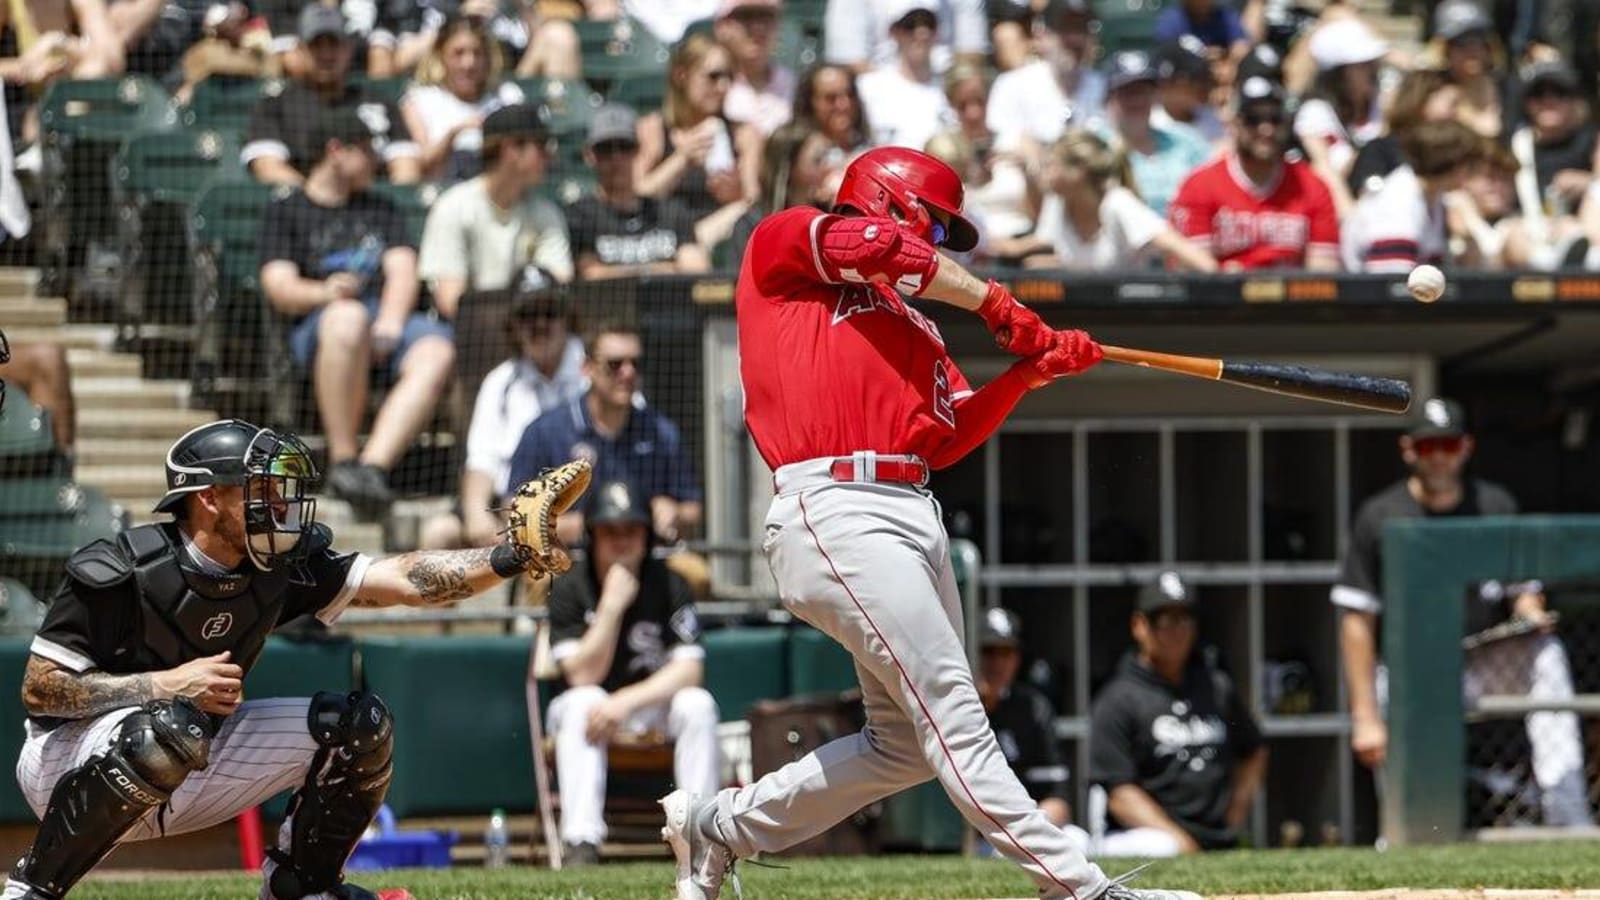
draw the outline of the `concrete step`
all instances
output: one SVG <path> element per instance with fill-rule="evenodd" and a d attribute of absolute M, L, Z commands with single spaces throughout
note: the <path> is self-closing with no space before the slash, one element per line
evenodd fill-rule
<path fill-rule="evenodd" d="M 80 439 L 102 438 L 115 439 L 160 439 L 169 443 L 190 429 L 217 419 L 216 413 L 206 410 L 182 409 L 159 410 L 137 409 L 84 409 L 78 413 L 78 434 Z M 159 471 L 162 464 L 162 456 L 151 460 L 152 467 Z"/>
<path fill-rule="evenodd" d="M 142 370 L 142 359 L 134 354 L 108 352 L 101 350 L 79 349 L 68 349 L 68 360 L 74 379 L 87 378 L 111 378 L 138 379 Z"/>
<path fill-rule="evenodd" d="M 166 491 L 165 473 L 161 458 L 157 457 L 148 463 L 136 465 L 116 464 L 76 465 L 74 475 L 76 480 L 82 484 L 98 487 L 113 499 L 121 501 L 132 510 L 149 509 L 148 505 L 134 506 L 135 502 L 147 498 L 161 496 Z"/>
<path fill-rule="evenodd" d="M 80 324 L 68 324 L 49 327 L 34 326 L 14 328 L 6 327 L 7 338 L 13 343 L 54 343 L 70 349 L 110 350 L 115 340 L 115 329 L 108 325 Z"/>
<path fill-rule="evenodd" d="M 0 322 L 8 331 L 13 328 L 59 326 L 67 322 L 67 304 L 65 300 L 57 298 L 45 299 L 0 297 Z"/>
<path fill-rule="evenodd" d="M 165 456 L 170 446 L 170 441 L 158 439 L 127 439 L 104 438 L 100 439 L 81 439 L 77 441 L 75 451 L 77 464 L 81 466 L 147 466 L 160 467 L 164 465 Z"/>
<path fill-rule="evenodd" d="M 73 378 L 73 390 L 80 410 L 106 408 L 122 410 L 133 409 L 181 409 L 188 405 L 190 391 L 187 382 L 157 381 L 113 377 L 109 378 Z"/>
<path fill-rule="evenodd" d="M 13 297 L 22 297 L 31 296 L 35 293 L 39 279 L 39 273 L 37 269 L 14 268 L 0 268 L 0 296 Z"/>

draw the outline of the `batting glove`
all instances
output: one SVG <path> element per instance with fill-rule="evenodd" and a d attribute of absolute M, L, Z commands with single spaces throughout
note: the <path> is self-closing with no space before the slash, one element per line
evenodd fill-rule
<path fill-rule="evenodd" d="M 1016 364 L 1031 388 L 1038 388 L 1055 379 L 1076 374 L 1091 368 L 1103 359 L 1103 351 L 1099 344 L 1086 332 L 1078 330 L 1059 330 L 1046 332 L 1052 340 L 1050 347 L 1042 352 L 1029 357 Z"/>
<path fill-rule="evenodd" d="M 990 279 L 985 299 L 977 311 L 1001 348 L 1016 355 L 1028 357 L 1046 350 L 1051 346 L 1053 332 L 1034 311 L 1024 306 L 1000 283 Z"/>

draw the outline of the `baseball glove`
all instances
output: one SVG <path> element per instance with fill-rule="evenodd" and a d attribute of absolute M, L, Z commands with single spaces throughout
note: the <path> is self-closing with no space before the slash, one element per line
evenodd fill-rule
<path fill-rule="evenodd" d="M 544 471 L 536 478 L 521 484 L 512 496 L 508 514 L 507 543 L 528 572 L 535 575 L 565 573 L 570 567 L 572 561 L 556 536 L 556 518 L 571 507 L 583 494 L 591 482 L 592 466 L 587 460 L 578 459 Z"/>

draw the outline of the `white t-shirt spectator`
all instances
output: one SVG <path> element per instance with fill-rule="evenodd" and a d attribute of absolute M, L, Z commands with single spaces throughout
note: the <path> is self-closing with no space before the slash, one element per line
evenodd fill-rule
<path fill-rule="evenodd" d="M 907 78 L 897 66 L 891 65 L 864 74 L 856 81 L 867 121 L 872 133 L 872 143 L 877 146 L 899 146 L 922 150 L 935 134 L 954 125 L 954 117 L 939 83 L 918 83 Z"/>
<path fill-rule="evenodd" d="M 522 102 L 524 98 L 523 91 L 514 83 L 507 81 L 475 103 L 462 100 L 448 90 L 438 85 L 422 85 L 411 88 L 402 100 L 416 107 L 427 130 L 426 134 L 412 136 L 415 141 L 430 145 L 441 136 L 464 121 L 487 115 L 502 107 Z M 453 140 L 452 151 L 477 153 L 482 147 L 481 129 L 467 128 L 460 131 Z"/>
<path fill-rule="evenodd" d="M 985 224 L 982 233 L 1002 237 L 1019 237 L 1034 231 L 1034 221 L 1029 212 L 1027 175 L 1020 164 L 1009 159 L 1001 159 L 991 164 L 989 181 L 981 185 L 968 181 L 965 196 L 965 210 L 980 212 Z"/>
<path fill-rule="evenodd" d="M 996 135 L 1001 146 L 1016 147 L 1019 137 L 1025 135 L 1043 144 L 1050 144 L 1059 138 L 1069 123 L 1081 125 L 1103 114 L 1107 88 L 1104 73 L 1086 67 L 1077 73 L 1076 85 L 1070 97 L 1065 93 L 1050 64 L 1042 60 L 1034 60 L 996 77 L 991 89 L 986 112 L 987 125 Z"/>
<path fill-rule="evenodd" d="M 897 47 L 889 33 L 892 12 L 904 12 L 899 0 L 828 0 L 825 15 L 826 46 L 824 55 L 827 62 L 849 65 L 870 64 L 874 66 L 892 65 L 897 57 Z M 941 74 L 948 69 L 955 54 L 985 54 L 989 48 L 987 17 L 983 0 L 933 0 L 930 6 L 935 12 L 938 24 L 936 41 L 931 58 L 934 71 Z"/>
<path fill-rule="evenodd" d="M 1376 100 L 1365 121 L 1354 128 L 1347 128 L 1331 104 L 1320 98 L 1313 98 L 1304 102 L 1295 114 L 1294 132 L 1304 144 L 1316 141 L 1328 146 L 1330 164 L 1340 171 L 1347 171 L 1360 148 L 1383 133 L 1384 126 L 1380 108 Z"/>
<path fill-rule="evenodd" d="M 1383 273 L 1405 273 L 1421 263 L 1437 264 L 1445 259 L 1448 247 L 1444 207 L 1441 199 L 1427 200 L 1420 180 L 1409 166 L 1402 166 L 1386 177 L 1379 188 L 1363 195 L 1343 223 L 1341 233 L 1341 250 L 1345 269 L 1354 272 Z"/>
<path fill-rule="evenodd" d="M 689 25 L 704 19 L 711 19 L 716 13 L 720 0 L 623 0 L 622 7 L 627 16 L 645 27 L 661 42 L 669 46 L 677 43 L 683 36 Z"/>
<path fill-rule="evenodd" d="M 723 113 L 730 121 L 752 125 L 765 136 L 769 136 L 791 119 L 797 82 L 794 72 L 783 66 L 773 65 L 767 86 L 759 91 L 746 81 L 736 77 L 730 86 L 723 105 Z"/>
<path fill-rule="evenodd" d="M 535 265 L 562 281 L 571 280 L 574 269 L 566 223 L 560 208 L 530 190 L 511 211 L 497 208 L 489 197 L 483 176 L 455 185 L 439 196 L 428 214 L 420 249 L 419 278 L 431 282 L 444 278 L 465 278 L 471 290 L 499 290 L 508 287 L 527 265 Z"/>
<path fill-rule="evenodd" d="M 486 374 L 477 395 L 467 437 L 465 468 L 491 476 L 496 494 L 501 497 L 508 495 L 510 459 L 525 429 L 540 415 L 585 392 L 588 384 L 582 373 L 584 351 L 580 338 L 570 337 L 553 377 L 547 377 L 529 362 L 520 358 L 507 359 Z"/>
<path fill-rule="evenodd" d="M 1113 186 L 1103 197 L 1100 206 L 1100 227 L 1097 233 L 1087 237 L 1079 233 L 1066 215 L 1064 201 L 1059 195 L 1049 194 L 1043 201 L 1036 235 L 1049 242 L 1063 268 L 1079 271 L 1101 271 L 1142 267 L 1149 258 L 1147 249 L 1155 237 L 1167 226 L 1165 220 L 1146 205 L 1132 192 L 1121 186 Z"/>

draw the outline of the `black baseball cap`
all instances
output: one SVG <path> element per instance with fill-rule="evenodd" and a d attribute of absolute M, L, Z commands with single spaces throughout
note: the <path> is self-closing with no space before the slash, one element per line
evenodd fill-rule
<path fill-rule="evenodd" d="M 513 293 L 509 314 L 510 321 L 515 324 L 539 320 L 566 319 L 571 314 L 571 304 L 566 289 L 540 268 L 528 266 Z"/>
<path fill-rule="evenodd" d="M 1544 60 L 1528 66 L 1523 73 L 1524 88 L 1527 94 L 1532 94 L 1537 84 L 1549 84 L 1560 88 L 1565 94 L 1576 95 L 1579 91 L 1579 79 L 1577 74 L 1566 62 L 1559 60 Z"/>
<path fill-rule="evenodd" d="M 1433 437 L 1457 437 L 1467 434 L 1467 422 L 1464 409 L 1460 404 L 1452 400 L 1435 397 L 1427 400 L 1421 404 L 1418 417 L 1413 423 L 1407 434 L 1414 439 Z"/>
<path fill-rule="evenodd" d="M 651 521 L 650 513 L 636 491 L 625 481 L 612 481 L 601 485 L 594 492 L 584 523 L 586 527 L 608 524 L 640 524 L 649 525 Z"/>
<path fill-rule="evenodd" d="M 1115 91 L 1135 83 L 1144 82 L 1155 83 L 1158 76 L 1148 53 L 1141 50 L 1124 50 L 1112 55 L 1108 68 L 1108 90 Z"/>
<path fill-rule="evenodd" d="M 1012 612 L 1000 607 L 994 607 L 985 611 L 981 621 L 980 634 L 980 648 L 1003 646 L 1020 649 L 1021 645 L 1020 631 L 1021 627 L 1020 619 Z"/>
<path fill-rule="evenodd" d="M 1247 104 L 1264 101 L 1274 101 L 1280 104 L 1287 103 L 1287 93 L 1282 83 L 1263 75 L 1253 75 L 1239 80 L 1237 92 L 1239 107 L 1243 108 Z"/>
<path fill-rule="evenodd" d="M 1065 22 L 1075 22 L 1083 18 L 1095 19 L 1095 12 L 1093 6 L 1088 0 L 1049 0 L 1044 10 L 1043 19 L 1047 27 L 1057 31 Z"/>
<path fill-rule="evenodd" d="M 543 140 L 549 135 L 543 114 L 537 106 L 525 103 L 517 103 L 500 107 L 486 117 L 481 127 L 482 138 L 486 141 L 495 138 L 508 138 Z"/>
<path fill-rule="evenodd" d="M 1194 606 L 1195 600 L 1193 592 L 1177 572 L 1168 570 L 1160 573 L 1155 580 L 1142 586 L 1138 595 L 1136 608 L 1139 612 L 1149 615 L 1165 609 L 1180 607 L 1188 608 Z"/>
<path fill-rule="evenodd" d="M 315 113 L 316 117 L 312 131 L 313 142 L 319 154 L 327 145 L 329 141 L 337 141 L 342 145 L 370 144 L 373 138 L 372 131 L 353 107 L 341 106 L 339 107 L 323 107 Z"/>
<path fill-rule="evenodd" d="M 1281 84 L 1283 80 L 1283 60 L 1281 54 L 1271 44 L 1262 43 L 1252 46 L 1238 64 L 1235 77 L 1237 82 L 1241 84 L 1250 77 L 1261 76 Z"/>
<path fill-rule="evenodd" d="M 1180 78 L 1192 81 L 1209 83 L 1213 76 L 1210 61 L 1205 52 L 1205 45 L 1192 35 L 1185 35 L 1178 40 L 1162 46 L 1157 52 L 1156 60 L 1157 76 L 1163 81 Z"/>
<path fill-rule="evenodd" d="M 1456 40 L 1466 35 L 1481 32 L 1493 32 L 1493 25 L 1488 16 L 1475 0 L 1446 0 L 1435 9 L 1433 19 L 1433 34 L 1447 42 Z"/>

